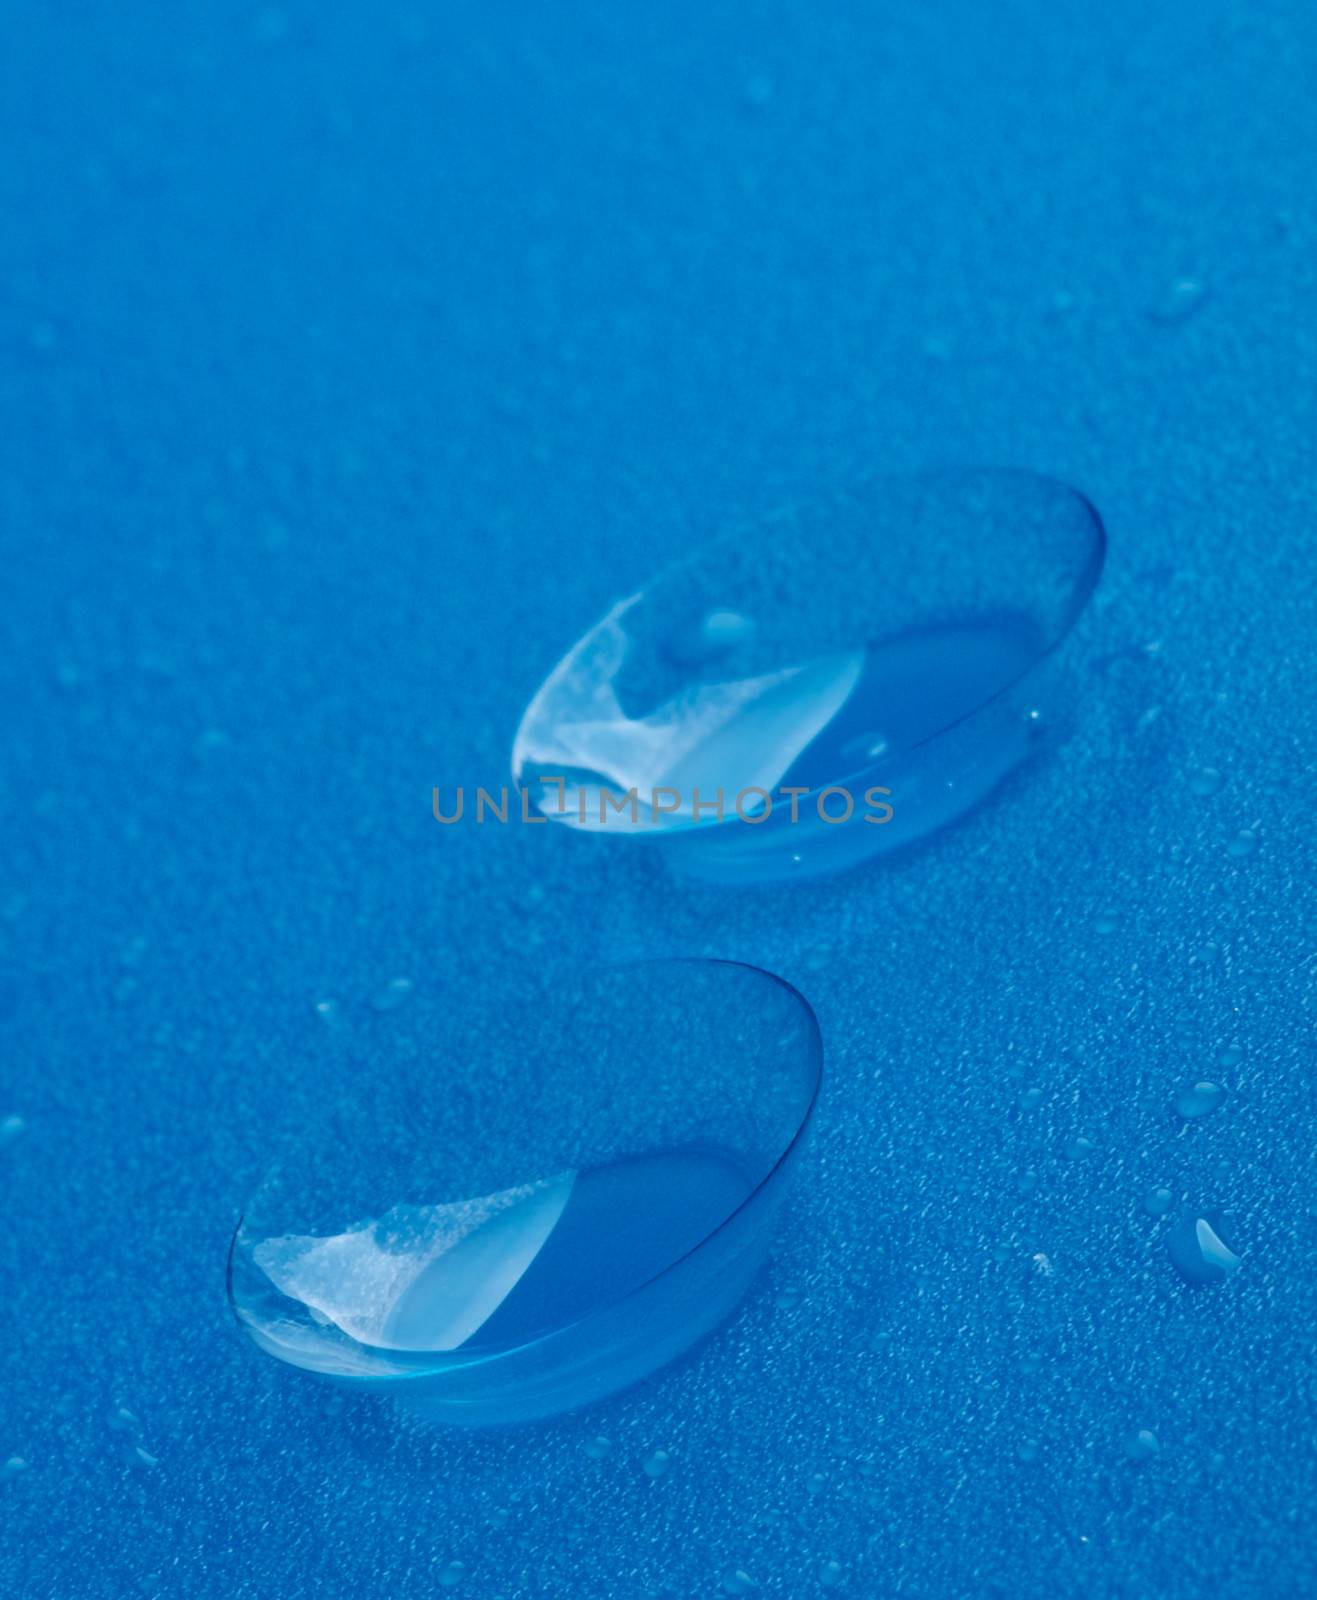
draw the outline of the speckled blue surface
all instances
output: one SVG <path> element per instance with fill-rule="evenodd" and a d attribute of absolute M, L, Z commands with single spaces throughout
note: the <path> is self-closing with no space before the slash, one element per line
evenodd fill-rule
<path fill-rule="evenodd" d="M 766 1595 L 1264 1597 L 1311 1594 L 1316 1570 L 1312 804 L 1317 276 L 1317 14 L 1292 4 L 768 6 L 43 6 L 19 0 L 0 57 L 0 521 L 4 542 L 0 871 L 0 1067 L 4 1206 L 0 1460 L 0 1580 L 15 1598 L 307 1596 L 647 1597 L 716 1595 L 737 1571 Z M 522 1432 L 459 1437 L 407 1428 L 369 1400 L 343 1400 L 246 1349 L 223 1304 L 227 1238 L 275 1138 L 370 1055 L 423 1053 L 429 1024 L 460 990 L 598 953 L 730 955 L 783 973 L 816 1004 L 829 1050 L 824 1102 L 767 1274 L 732 1323 L 686 1362 L 589 1413 Z M 647 858 L 557 829 L 440 830 L 428 811 L 433 783 L 501 781 L 515 720 L 544 671 L 605 605 L 718 527 L 870 467 L 1012 462 L 1075 481 L 1103 508 L 1113 541 L 1105 585 L 1073 645 L 1073 687 L 1049 754 L 967 823 L 920 850 L 835 882 L 743 894 L 674 884 Z M 1182 1207 L 1229 1210 L 1242 1267 L 1228 1283 L 1189 1288 L 1164 1247 Z M 1205 1076 L 1228 1091 L 1217 1110 L 1185 1123 L 1172 1103 Z M 370 1004 L 399 975 L 415 986 L 395 1010 Z M 637 1040 L 637 1071 L 656 1071 L 662 1039 Z"/>

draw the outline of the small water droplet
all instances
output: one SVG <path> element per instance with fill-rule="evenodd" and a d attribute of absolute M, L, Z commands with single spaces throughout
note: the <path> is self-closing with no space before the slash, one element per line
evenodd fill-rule
<path fill-rule="evenodd" d="M 1039 1181 L 1039 1175 L 1031 1170 L 1026 1170 L 1018 1175 L 1016 1182 L 1016 1191 L 1022 1195 L 1030 1194 L 1036 1191 Z"/>
<path fill-rule="evenodd" d="M 611 1452 L 612 1446 L 611 1442 L 607 1437 L 600 1435 L 588 1440 L 583 1447 L 585 1454 L 592 1459 L 598 1460 L 604 1458 Z"/>
<path fill-rule="evenodd" d="M 1258 834 L 1251 828 L 1245 828 L 1240 830 L 1228 844 L 1228 852 L 1232 857 L 1241 858 L 1249 856 L 1256 850 L 1258 843 Z"/>
<path fill-rule="evenodd" d="M 821 1587 L 828 1589 L 836 1588 L 841 1585 L 844 1574 L 844 1570 L 840 1563 L 834 1560 L 825 1560 L 819 1570 L 818 1580 Z"/>
<path fill-rule="evenodd" d="M 1191 1211 L 1183 1214 L 1167 1234 L 1166 1247 L 1173 1264 L 1187 1282 L 1198 1284 L 1218 1283 L 1234 1275 L 1241 1265 L 1240 1258 L 1222 1236 L 1229 1232 L 1229 1222 L 1218 1213 L 1201 1214 Z"/>
<path fill-rule="evenodd" d="M 1021 1463 L 1030 1464 L 1039 1460 L 1040 1448 L 1038 1441 L 1032 1438 L 1027 1438 L 1020 1441 L 1016 1448 L 1016 1456 Z"/>
<path fill-rule="evenodd" d="M 1176 1100 L 1175 1109 L 1179 1116 L 1187 1120 L 1196 1119 L 1206 1115 L 1219 1107 L 1225 1098 L 1225 1091 L 1219 1084 L 1206 1080 L 1201 1080 L 1180 1093 Z"/>
<path fill-rule="evenodd" d="M 372 1009 L 379 1013 L 391 1012 L 404 1004 L 413 992 L 413 984 L 410 979 L 403 977 L 395 977 L 376 993 L 371 1002 Z"/>
<path fill-rule="evenodd" d="M 1156 1216 L 1166 1215 L 1174 1204 L 1174 1196 L 1171 1189 L 1164 1187 L 1159 1187 L 1151 1190 L 1146 1194 L 1143 1203 L 1143 1208 L 1149 1215 Z"/>
<path fill-rule="evenodd" d="M 754 637 L 756 626 L 752 619 L 730 610 L 713 610 L 705 616 L 700 626 L 700 639 L 706 648 L 719 653 L 748 642 Z"/>
<path fill-rule="evenodd" d="M 314 1008 L 317 1015 L 325 1022 L 331 1024 L 336 1023 L 340 1016 L 340 1007 L 338 1002 L 330 997 L 316 1002 Z"/>
<path fill-rule="evenodd" d="M 7 1479 L 17 1477 L 28 1469 L 28 1462 L 23 1458 L 17 1455 L 9 1457 L 4 1463 L 3 1469 L 0 1469 L 0 1476 Z"/>
<path fill-rule="evenodd" d="M 1071 1159 L 1082 1159 L 1092 1154 L 1096 1149 L 1096 1144 L 1090 1137 L 1079 1135 L 1068 1141 L 1065 1147 L 1065 1154 Z"/>
<path fill-rule="evenodd" d="M 1199 309 L 1206 295 L 1205 285 L 1198 279 L 1186 276 L 1175 279 L 1169 283 L 1150 308 L 1150 314 L 1153 320 L 1164 323 L 1182 322 Z"/>
<path fill-rule="evenodd" d="M 1140 1429 L 1127 1436 L 1124 1447 L 1127 1458 L 1136 1462 L 1149 1460 L 1160 1452 L 1160 1444 L 1155 1433 L 1147 1429 Z"/>
<path fill-rule="evenodd" d="M 140 1431 L 141 1425 L 135 1413 L 125 1406 L 118 1406 L 108 1415 L 107 1424 L 113 1431 Z"/>
<path fill-rule="evenodd" d="M 759 1587 L 758 1583 L 743 1569 L 733 1569 L 725 1573 L 722 1580 L 722 1588 L 726 1594 L 738 1596 L 750 1593 Z"/>
<path fill-rule="evenodd" d="M 1192 793 L 1201 797 L 1208 797 L 1215 794 L 1222 788 L 1224 781 L 1223 775 L 1218 769 L 1211 767 L 1203 767 L 1195 772 L 1189 779 L 1189 786 Z"/>
<path fill-rule="evenodd" d="M 129 1458 L 132 1463 L 151 1470 L 159 1465 L 159 1458 L 140 1446 L 132 1447 Z"/>
<path fill-rule="evenodd" d="M 647 1475 L 654 1479 L 660 1478 L 666 1475 L 670 1469 L 672 1462 L 671 1456 L 667 1451 L 660 1449 L 650 1454 L 643 1462 L 643 1468 Z"/>
<path fill-rule="evenodd" d="M 440 1585 L 446 1587 L 454 1587 L 463 1580 L 467 1570 L 466 1564 L 460 1560 L 451 1560 L 442 1570 L 439 1576 Z"/>
<path fill-rule="evenodd" d="M 1118 913 L 1112 910 L 1105 910 L 1095 915 L 1093 922 L 1093 929 L 1095 933 L 1105 936 L 1112 934 L 1118 929 L 1120 920 Z"/>
<path fill-rule="evenodd" d="M 736 649 L 751 642 L 757 632 L 754 620 L 729 609 L 714 609 L 707 612 L 697 623 L 678 628 L 666 643 L 665 654 L 670 661 L 681 667 L 690 668 L 708 667 Z"/>
<path fill-rule="evenodd" d="M 846 741 L 840 752 L 844 762 L 866 763 L 871 762 L 886 754 L 890 747 L 888 738 L 876 730 L 868 730 Z"/>
<path fill-rule="evenodd" d="M 1040 1087 L 1032 1086 L 1022 1092 L 1018 1099 L 1019 1108 L 1024 1111 L 1035 1109 L 1042 1101 L 1044 1097 L 1044 1092 Z"/>
<path fill-rule="evenodd" d="M 22 1116 L 15 1114 L 9 1114 L 0 1121 L 0 1147 L 18 1140 L 26 1131 L 28 1125 Z"/>
<path fill-rule="evenodd" d="M 1216 1059 L 1217 1065 L 1223 1068 L 1230 1068 L 1238 1065 L 1243 1059 L 1245 1053 L 1243 1047 L 1237 1044 L 1231 1043 L 1222 1046 L 1217 1053 Z"/>

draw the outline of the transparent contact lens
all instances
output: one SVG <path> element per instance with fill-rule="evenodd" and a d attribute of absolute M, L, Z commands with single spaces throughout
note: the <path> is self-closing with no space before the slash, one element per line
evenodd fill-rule
<path fill-rule="evenodd" d="M 560 661 L 531 701 L 514 739 L 513 776 L 542 814 L 571 828 L 661 841 L 673 866 L 720 881 L 751 881 L 838 870 L 931 833 L 974 808 L 1036 745 L 1052 685 L 1046 668 L 1098 582 L 1106 546 L 1101 521 L 1085 497 L 1060 482 L 1021 471 L 982 469 L 870 480 L 717 539 L 612 608 Z"/>
<path fill-rule="evenodd" d="M 435 1420 L 470 1425 L 520 1422 L 584 1404 L 645 1376 L 711 1330 L 738 1301 L 759 1265 L 817 1093 L 822 1052 L 814 1013 L 794 989 L 762 971 L 735 963 L 691 960 L 603 967 L 552 993 L 529 993 L 520 1006 L 492 1000 L 447 1018 L 423 1061 L 372 1065 L 316 1126 L 298 1130 L 246 1209 L 229 1252 L 229 1298 L 240 1325 L 267 1354 L 326 1378 L 383 1392 Z"/>

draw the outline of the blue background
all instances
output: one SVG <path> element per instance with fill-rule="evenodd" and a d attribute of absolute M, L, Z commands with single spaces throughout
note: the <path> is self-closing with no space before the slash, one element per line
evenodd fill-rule
<path fill-rule="evenodd" d="M 7 7 L 0 67 L 0 505 L 5 571 L 0 849 L 0 1111 L 27 1125 L 0 1150 L 4 1340 L 0 1452 L 28 1463 L 0 1483 L 0 1581 L 9 1596 L 430 1596 L 701 1596 L 740 1568 L 768 1595 L 810 1595 L 829 1577 L 855 1596 L 1298 1596 L 1314 1587 L 1317 1493 L 1312 860 L 1317 12 L 1284 3 L 817 5 L 37 5 Z M 816 1003 L 829 1052 L 823 1107 L 766 1275 L 732 1323 L 688 1361 L 589 1413 L 506 1435 L 425 1434 L 258 1357 L 230 1324 L 222 1288 L 227 1238 L 273 1144 L 361 1059 L 425 1052 L 427 1023 L 472 985 L 515 985 L 524 966 L 646 952 L 730 955 L 780 971 Z M 924 848 L 836 881 L 748 893 L 676 885 L 650 857 L 558 829 L 439 829 L 430 786 L 502 782 L 518 712 L 560 651 L 617 596 L 718 528 L 866 470 L 965 461 L 1028 465 L 1083 486 L 1109 521 L 1109 573 L 1074 647 L 1073 732 L 972 819 Z M 1228 1284 L 1189 1290 L 1142 1198 L 1163 1184 L 1185 1205 L 1231 1209 L 1243 1268 Z M 1186 1127 L 1169 1107 L 1199 1077 L 1228 1088 L 1222 1109 Z M 416 987 L 393 1012 L 370 1002 L 397 975 Z M 636 1071 L 662 1071 L 662 1040 L 636 1040 Z M 1134 1464 L 1124 1444 L 1146 1427 L 1161 1453 Z M 1204 764 L 1225 775 L 1211 797 L 1190 784 Z"/>

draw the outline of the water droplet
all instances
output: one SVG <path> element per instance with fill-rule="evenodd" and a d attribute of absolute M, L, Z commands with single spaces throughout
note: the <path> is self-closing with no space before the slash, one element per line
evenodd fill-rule
<path fill-rule="evenodd" d="M 722 1581 L 722 1588 L 726 1594 L 739 1596 L 753 1592 L 760 1586 L 744 1569 L 733 1569 L 724 1574 Z"/>
<path fill-rule="evenodd" d="M 28 1125 L 22 1116 L 15 1114 L 9 1114 L 0 1121 L 0 1147 L 18 1140 L 26 1131 Z"/>
<path fill-rule="evenodd" d="M 840 1586 L 844 1576 L 844 1570 L 840 1563 L 834 1560 L 826 1560 L 820 1566 L 818 1579 L 820 1586 L 826 1589 L 832 1589 Z"/>
<path fill-rule="evenodd" d="M 1230 1068 L 1238 1065 L 1243 1059 L 1245 1053 L 1243 1047 L 1236 1044 L 1227 1044 L 1220 1048 L 1216 1057 L 1217 1065 L 1223 1068 Z"/>
<path fill-rule="evenodd" d="M 1179 1116 L 1187 1120 L 1202 1117 L 1219 1107 L 1225 1097 L 1225 1090 L 1214 1082 L 1202 1080 L 1181 1092 L 1176 1101 L 1175 1109 Z"/>
<path fill-rule="evenodd" d="M 439 1577 L 440 1585 L 446 1587 L 454 1587 L 463 1579 L 467 1571 L 466 1564 L 459 1560 L 451 1560 L 442 1570 Z"/>
<path fill-rule="evenodd" d="M 586 1455 L 593 1459 L 599 1460 L 607 1456 L 612 1448 L 611 1442 L 607 1437 L 600 1435 L 588 1440 L 583 1447 Z"/>
<path fill-rule="evenodd" d="M 1132 1433 L 1126 1438 L 1124 1448 L 1127 1458 L 1137 1462 L 1149 1460 L 1160 1452 L 1160 1444 L 1155 1433 L 1145 1428 Z"/>
<path fill-rule="evenodd" d="M 1043 1089 L 1035 1086 L 1031 1086 L 1022 1092 L 1019 1097 L 1018 1102 L 1020 1109 L 1026 1111 L 1034 1109 L 1041 1103 L 1044 1097 Z"/>
<path fill-rule="evenodd" d="M 1065 1147 L 1065 1154 L 1071 1159 L 1080 1159 L 1091 1155 L 1096 1149 L 1095 1142 L 1089 1137 L 1081 1135 L 1075 1137 L 1068 1141 Z"/>
<path fill-rule="evenodd" d="M 734 611 L 716 609 L 709 612 L 693 627 L 678 631 L 667 643 L 667 653 L 672 661 L 682 666 L 698 666 L 710 664 L 753 639 L 757 628 L 753 620 Z"/>
<path fill-rule="evenodd" d="M 815 1472 L 806 1479 L 805 1485 L 807 1493 L 815 1495 L 821 1492 L 826 1486 L 827 1480 L 821 1472 Z"/>
<path fill-rule="evenodd" d="M 395 1010 L 407 1001 L 413 991 L 413 982 L 405 977 L 395 977 L 376 993 L 371 1002 L 372 1009 L 380 1013 L 386 1013 Z"/>
<path fill-rule="evenodd" d="M 27 1470 L 28 1464 L 24 1458 L 16 1455 L 10 1457 L 4 1462 L 3 1469 L 0 1469 L 0 1476 L 7 1479 L 17 1477 Z"/>
<path fill-rule="evenodd" d="M 671 864 L 716 881 L 761 881 L 837 870 L 930 833 L 969 811 L 1035 748 L 1027 713 L 1045 702 L 1054 650 L 1093 592 L 1105 548 L 1100 520 L 1085 500 L 1064 485 L 1023 472 L 967 471 L 894 479 L 878 478 L 715 541 L 614 608 L 563 657 L 528 706 L 514 740 L 513 774 L 545 817 L 569 828 L 662 839 Z"/>
<path fill-rule="evenodd" d="M 1150 1215 L 1155 1216 L 1165 1215 L 1171 1208 L 1174 1203 L 1173 1191 L 1165 1187 L 1158 1187 L 1148 1192 L 1143 1201 L 1144 1210 Z"/>
<path fill-rule="evenodd" d="M 152 1469 L 159 1465 L 159 1458 L 140 1446 L 136 1446 L 131 1449 L 129 1456 L 130 1462 L 143 1468 Z"/>
<path fill-rule="evenodd" d="M 335 1024 L 340 1019 L 340 1007 L 336 1000 L 327 998 L 316 1002 L 314 1009 L 317 1015 L 328 1024 Z"/>
<path fill-rule="evenodd" d="M 1246 828 L 1240 830 L 1228 844 L 1228 853 L 1234 858 L 1243 858 L 1252 854 L 1256 849 L 1258 842 L 1258 836 L 1254 829 Z"/>
<path fill-rule="evenodd" d="M 1229 1222 L 1218 1213 L 1199 1214 L 1187 1211 L 1175 1224 L 1167 1235 L 1166 1246 L 1173 1264 L 1186 1281 L 1197 1284 L 1217 1283 L 1230 1277 L 1240 1268 L 1241 1261 L 1222 1235 L 1229 1231 Z"/>
<path fill-rule="evenodd" d="M 362 1064 L 345 1099 L 327 1104 L 322 1125 L 301 1130 L 246 1208 L 230 1254 L 230 1300 L 240 1323 L 260 1348 L 294 1366 L 386 1393 L 428 1416 L 470 1425 L 513 1422 L 572 1408 L 639 1379 L 709 1331 L 733 1307 L 764 1257 L 772 1218 L 812 1109 L 822 1057 L 813 1013 L 792 988 L 767 974 L 732 962 L 680 960 L 588 969 L 554 992 L 530 988 L 523 1005 L 510 1002 L 505 985 L 467 992 L 462 1003 L 435 1009 L 426 1051 Z"/>
<path fill-rule="evenodd" d="M 1106 910 L 1099 913 L 1094 917 L 1093 924 L 1094 932 L 1100 935 L 1109 935 L 1115 932 L 1119 926 L 1119 915 L 1114 911 Z"/>
<path fill-rule="evenodd" d="M 1155 321 L 1169 323 L 1183 321 L 1197 310 L 1205 299 L 1206 289 L 1201 281 L 1191 277 L 1181 277 L 1170 282 L 1151 307 L 1150 314 Z"/>
<path fill-rule="evenodd" d="M 1039 1442 L 1035 1439 L 1028 1438 L 1020 1441 L 1016 1449 L 1017 1460 L 1025 1464 L 1032 1464 L 1038 1460 L 1040 1452 Z"/>
<path fill-rule="evenodd" d="M 128 1407 L 120 1406 L 112 1410 L 107 1420 L 108 1426 L 115 1431 L 128 1431 L 139 1432 L 141 1425 L 136 1415 Z"/>
<path fill-rule="evenodd" d="M 645 1458 L 643 1465 L 644 1471 L 652 1478 L 657 1479 L 666 1475 L 670 1469 L 672 1463 L 670 1454 L 666 1451 L 661 1449 L 655 1451 Z"/>
<path fill-rule="evenodd" d="M 1217 793 L 1223 787 L 1224 779 L 1220 771 L 1212 767 L 1203 767 L 1196 772 L 1189 778 L 1189 786 L 1193 794 L 1202 797 L 1208 797 Z"/>

